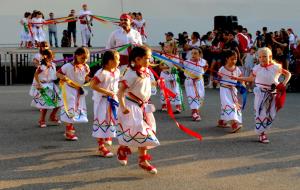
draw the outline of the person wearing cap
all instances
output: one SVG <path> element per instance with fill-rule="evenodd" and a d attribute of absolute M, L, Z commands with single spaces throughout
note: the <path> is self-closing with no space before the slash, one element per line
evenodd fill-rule
<path fill-rule="evenodd" d="M 135 30 L 131 27 L 132 21 L 132 19 L 130 15 L 125 13 L 120 16 L 120 21 L 119 28 L 112 32 L 109 38 L 107 43 L 106 48 L 109 49 L 117 47 L 128 44 L 142 45 L 142 38 L 139 32 Z M 124 73 L 124 71 L 128 64 L 128 57 L 130 49 L 131 48 L 128 48 L 120 52 L 120 69 L 121 73 Z"/>
<path fill-rule="evenodd" d="M 87 47 L 88 45 L 88 43 L 91 37 L 92 32 L 91 27 L 92 17 L 89 15 L 92 15 L 92 12 L 87 8 L 87 4 L 83 4 L 82 6 L 82 10 L 80 10 L 79 15 L 80 26 L 82 41 L 82 45 L 83 47 Z M 90 45 L 89 46 L 90 48 Z"/>

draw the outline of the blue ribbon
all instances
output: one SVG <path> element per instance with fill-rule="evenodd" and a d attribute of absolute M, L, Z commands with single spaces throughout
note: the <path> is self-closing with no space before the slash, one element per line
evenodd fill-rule
<path fill-rule="evenodd" d="M 119 107 L 119 102 L 118 102 L 111 97 L 109 96 L 108 95 L 107 99 L 110 104 L 113 115 L 116 120 L 118 119 L 117 114 L 117 107 Z"/>
<path fill-rule="evenodd" d="M 245 86 L 243 86 L 240 82 L 236 82 L 236 83 L 231 81 L 225 80 L 218 78 L 214 78 L 214 80 L 222 81 L 228 83 L 233 84 L 239 91 L 239 92 L 242 96 L 242 110 L 244 110 L 247 100 L 247 93 L 248 91 Z"/>

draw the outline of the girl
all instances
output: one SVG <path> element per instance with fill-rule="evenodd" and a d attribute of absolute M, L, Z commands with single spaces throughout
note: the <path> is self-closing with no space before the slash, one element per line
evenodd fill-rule
<path fill-rule="evenodd" d="M 79 139 L 75 134 L 75 129 L 73 123 L 88 123 L 87 115 L 87 111 L 86 106 L 85 97 L 87 93 L 83 88 L 84 83 L 89 80 L 88 75 L 90 71 L 89 67 L 86 63 L 89 57 L 89 50 L 83 47 L 77 49 L 74 54 L 74 62 L 65 64 L 61 68 L 57 73 L 57 78 L 61 79 L 60 84 L 62 91 L 63 102 L 64 104 L 61 110 L 61 120 L 65 122 L 66 126 L 65 136 L 66 140 L 70 140 L 74 141 Z"/>
<path fill-rule="evenodd" d="M 124 76 L 122 77 L 120 82 L 118 96 L 120 104 L 120 108 L 118 112 L 119 120 L 119 127 L 117 131 L 117 135 L 120 146 L 117 152 L 119 162 L 123 165 L 127 165 L 127 155 L 131 153 L 131 152 L 128 146 L 138 147 L 139 155 L 139 166 L 152 174 L 157 174 L 157 169 L 148 162 L 151 158 L 147 151 L 149 149 L 159 145 L 159 141 L 156 137 L 156 123 L 152 112 L 155 111 L 154 105 L 148 104 L 148 101 L 151 95 L 151 81 L 148 67 L 150 63 L 149 61 L 151 57 L 151 50 L 143 46 L 138 47 L 134 47 L 131 52 L 129 58 L 130 64 L 128 70 Z"/>
<path fill-rule="evenodd" d="M 30 17 L 31 17 L 31 13 L 29 12 L 25 12 L 24 14 L 24 18 L 21 19 L 20 23 L 22 26 L 21 36 L 21 40 L 20 47 L 23 47 L 23 43 L 25 48 L 29 48 L 29 41 L 31 40 L 30 33 L 28 25 Z"/>
<path fill-rule="evenodd" d="M 51 114 L 49 120 L 57 124 L 61 124 L 59 120 L 56 116 L 57 111 L 62 104 L 60 95 L 60 91 L 56 85 L 54 84 L 54 80 L 56 80 L 56 65 L 52 61 L 54 56 L 51 50 L 44 50 L 42 53 L 43 58 L 40 66 L 38 66 L 34 75 L 35 82 L 36 82 L 32 92 L 33 100 L 31 105 L 40 109 L 41 116 L 40 117 L 39 124 L 41 128 L 45 128 L 46 126 L 45 120 L 47 109 L 53 109 Z"/>
<path fill-rule="evenodd" d="M 112 157 L 113 155 L 105 146 L 105 138 L 109 138 L 108 141 L 110 144 L 111 138 L 116 136 L 116 132 L 117 120 L 116 115 L 114 115 L 113 111 L 118 111 L 111 106 L 110 99 L 116 100 L 117 98 L 118 84 L 119 80 L 120 72 L 117 68 L 119 64 L 119 53 L 116 51 L 108 51 L 103 54 L 101 69 L 97 71 L 94 77 L 91 82 L 91 87 L 94 91 L 93 99 L 94 101 L 94 118 L 93 131 L 92 136 L 96 138 L 99 146 L 98 151 L 99 156 L 106 157 Z"/>
<path fill-rule="evenodd" d="M 227 124 L 231 125 L 232 133 L 234 133 L 240 130 L 242 126 L 241 124 L 242 122 L 242 116 L 241 107 L 238 101 L 237 92 L 237 88 L 231 83 L 235 83 L 238 81 L 232 78 L 236 77 L 240 77 L 242 74 L 240 70 L 236 65 L 237 59 L 237 54 L 235 51 L 229 50 L 225 53 L 225 66 L 221 67 L 218 73 L 220 80 L 220 88 L 221 110 L 221 116 L 219 121 L 218 122 L 218 127 L 226 128 Z"/>
<path fill-rule="evenodd" d="M 191 36 L 191 39 L 188 43 L 184 45 L 184 49 L 187 53 L 186 57 L 188 61 L 189 60 L 190 60 L 192 56 L 192 49 L 196 48 L 200 48 L 200 47 L 205 44 L 201 44 L 201 40 L 200 35 L 198 32 L 193 32 Z"/>
<path fill-rule="evenodd" d="M 43 57 L 42 54 L 44 51 L 49 49 L 49 44 L 46 42 L 41 42 L 39 53 L 36 53 L 34 56 L 33 61 L 32 59 L 33 65 L 34 66 L 38 68 L 40 66 L 42 58 Z M 33 80 L 29 93 L 32 96 L 34 96 L 36 87 L 35 88 L 36 84 L 37 86 L 36 81 L 34 76 Z"/>
<path fill-rule="evenodd" d="M 201 119 L 200 112 L 199 108 L 202 106 L 204 99 L 205 92 L 204 90 L 204 86 L 203 75 L 205 72 L 208 66 L 206 60 L 202 59 L 202 54 L 203 56 L 202 50 L 198 48 L 193 48 L 191 52 L 191 58 L 188 62 L 186 61 L 184 62 L 185 70 L 186 70 L 185 74 L 186 78 L 184 83 L 190 109 L 192 110 L 192 119 L 195 121 L 200 121 Z"/>
<path fill-rule="evenodd" d="M 276 114 L 275 100 L 277 95 L 275 86 L 279 84 L 278 78 L 279 80 L 280 75 L 284 75 L 284 81 L 280 84 L 286 86 L 291 76 L 290 72 L 282 68 L 283 67 L 272 59 L 272 51 L 268 48 L 260 48 L 258 51 L 259 64 L 254 67 L 252 74 L 248 77 L 237 78 L 251 82 L 255 82 L 256 86 L 254 89 L 255 101 L 254 99 L 255 119 L 256 126 L 255 131 L 259 136 L 259 142 L 264 143 L 269 143 L 269 139 L 267 138 L 266 131 L 270 128 L 272 123 L 275 118 Z"/>
<path fill-rule="evenodd" d="M 44 21 L 42 12 L 38 11 L 37 13 L 36 11 L 36 17 L 32 18 L 33 28 L 32 27 L 33 33 L 33 38 L 35 41 L 37 47 L 39 47 L 41 42 L 44 41 L 46 41 L 46 37 L 45 33 L 43 29 L 43 24 L 45 20 Z"/>

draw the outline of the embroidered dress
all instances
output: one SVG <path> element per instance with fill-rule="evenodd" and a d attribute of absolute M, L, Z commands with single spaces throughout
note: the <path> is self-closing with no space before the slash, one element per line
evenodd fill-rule
<path fill-rule="evenodd" d="M 52 63 L 52 66 L 48 67 L 44 65 L 41 65 L 36 69 L 40 71 L 40 72 L 38 76 L 43 90 L 39 90 L 36 88 L 37 84 L 35 79 L 31 89 L 30 94 L 33 98 L 32 103 L 31 101 L 31 106 L 40 109 L 51 109 L 62 106 L 61 94 L 59 89 L 55 84 L 53 81 L 57 79 L 56 74 L 56 67 L 55 63 Z"/>
<path fill-rule="evenodd" d="M 224 81 L 220 81 L 220 89 L 221 109 L 221 120 L 228 121 L 234 120 L 238 122 L 238 123 L 242 123 L 242 117 L 241 106 L 238 101 L 238 96 L 237 94 L 238 92 L 236 88 L 233 84 Z M 227 76 L 233 76 L 238 77 L 242 74 L 239 68 L 237 67 L 232 71 L 227 70 L 224 66 L 220 68 L 219 73 L 222 76 L 221 79 L 224 80 L 234 83 L 238 82 L 236 81 Z M 226 74 L 224 75 L 221 74 Z"/>
<path fill-rule="evenodd" d="M 271 85 L 274 84 L 276 85 L 280 83 L 278 81 L 281 71 L 281 65 L 277 64 L 273 64 L 263 67 L 259 64 L 253 68 L 253 73 L 256 77 L 255 78 L 255 82 L 256 86 L 254 89 L 255 100 L 254 98 L 255 120 L 256 124 L 255 131 L 258 135 L 266 131 L 270 128 L 273 121 L 276 115 L 275 101 L 276 95 L 276 91 L 271 91 Z"/>
<path fill-rule="evenodd" d="M 38 42 L 41 42 L 46 41 L 46 35 L 43 29 L 43 25 L 44 19 L 40 18 L 33 18 L 32 21 L 33 23 L 37 23 L 38 24 L 33 24 L 32 30 L 33 32 L 33 39 Z"/>
<path fill-rule="evenodd" d="M 165 84 L 167 88 L 171 90 L 172 92 L 176 94 L 175 98 L 170 98 L 170 101 L 172 105 L 181 105 L 180 90 L 180 85 L 177 81 L 178 74 L 172 71 L 172 69 L 170 69 L 161 72 L 160 77 L 164 79 L 165 80 Z M 164 98 L 163 93 L 161 90 L 160 95 L 160 99 L 162 104 L 166 104 L 165 97 Z M 174 71 L 175 71 L 175 67 L 173 70 Z"/>
<path fill-rule="evenodd" d="M 116 137 L 116 132 L 117 120 L 114 116 L 113 113 L 112 108 L 108 100 L 108 97 L 105 95 L 96 91 L 93 91 L 94 111 L 94 116 L 93 129 L 92 136 L 96 138 L 101 138 Z M 99 87 L 102 88 L 109 90 L 115 93 L 115 95 L 118 91 L 118 84 L 120 75 L 120 71 L 118 69 L 114 72 L 113 73 L 106 70 L 101 69 L 96 72 L 94 78 L 99 81 Z M 113 98 L 116 99 L 116 97 Z"/>
<path fill-rule="evenodd" d="M 28 26 L 28 19 L 26 18 L 22 18 L 23 26 L 22 24 L 22 29 L 20 34 L 21 38 L 21 41 L 26 42 L 31 41 L 31 38 Z"/>
<path fill-rule="evenodd" d="M 139 77 L 136 72 L 129 68 L 128 70 L 122 78 L 120 82 L 121 82 L 127 87 L 126 91 L 125 106 L 131 111 L 127 114 L 123 114 L 120 108 L 118 112 L 119 125 L 117 131 L 117 135 L 120 146 L 121 145 L 136 147 L 143 147 L 152 148 L 159 145 L 159 142 L 156 136 L 156 124 L 155 119 L 152 112 L 151 105 L 147 103 L 151 95 L 151 86 L 150 71 L 147 69 L 143 76 Z M 139 103 L 135 100 L 138 100 L 143 103 Z"/>
<path fill-rule="evenodd" d="M 190 109 L 199 109 L 202 105 L 204 101 L 204 98 L 205 94 L 203 77 L 204 71 L 204 67 L 207 65 L 206 60 L 202 59 L 201 58 L 199 62 L 191 63 L 191 61 L 187 62 L 188 61 L 184 62 L 184 66 L 188 73 L 186 72 L 185 74 L 186 78 L 184 83 L 188 102 Z"/>
<path fill-rule="evenodd" d="M 61 110 L 61 114 L 60 117 L 62 121 L 69 123 L 84 123 L 88 122 L 86 105 L 85 96 L 87 95 L 87 91 L 84 90 L 84 94 L 80 94 L 79 90 L 76 89 L 72 87 L 65 82 L 61 85 L 62 91 L 62 97 L 64 101 L 64 104 Z M 60 72 L 65 75 L 71 80 L 77 83 L 82 86 L 84 85 L 85 79 L 89 72 L 90 71 L 88 65 L 84 65 L 80 67 L 79 66 L 75 66 L 71 63 L 67 63 L 61 67 Z M 64 91 L 65 93 L 65 99 L 64 96 Z"/>

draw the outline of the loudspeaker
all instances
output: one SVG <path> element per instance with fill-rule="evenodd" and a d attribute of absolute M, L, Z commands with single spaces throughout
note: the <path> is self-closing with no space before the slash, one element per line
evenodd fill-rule
<path fill-rule="evenodd" d="M 237 16 L 215 16 L 214 19 L 214 28 L 215 30 L 224 31 L 226 30 L 227 31 L 235 30 L 237 28 L 238 24 L 238 20 Z"/>

